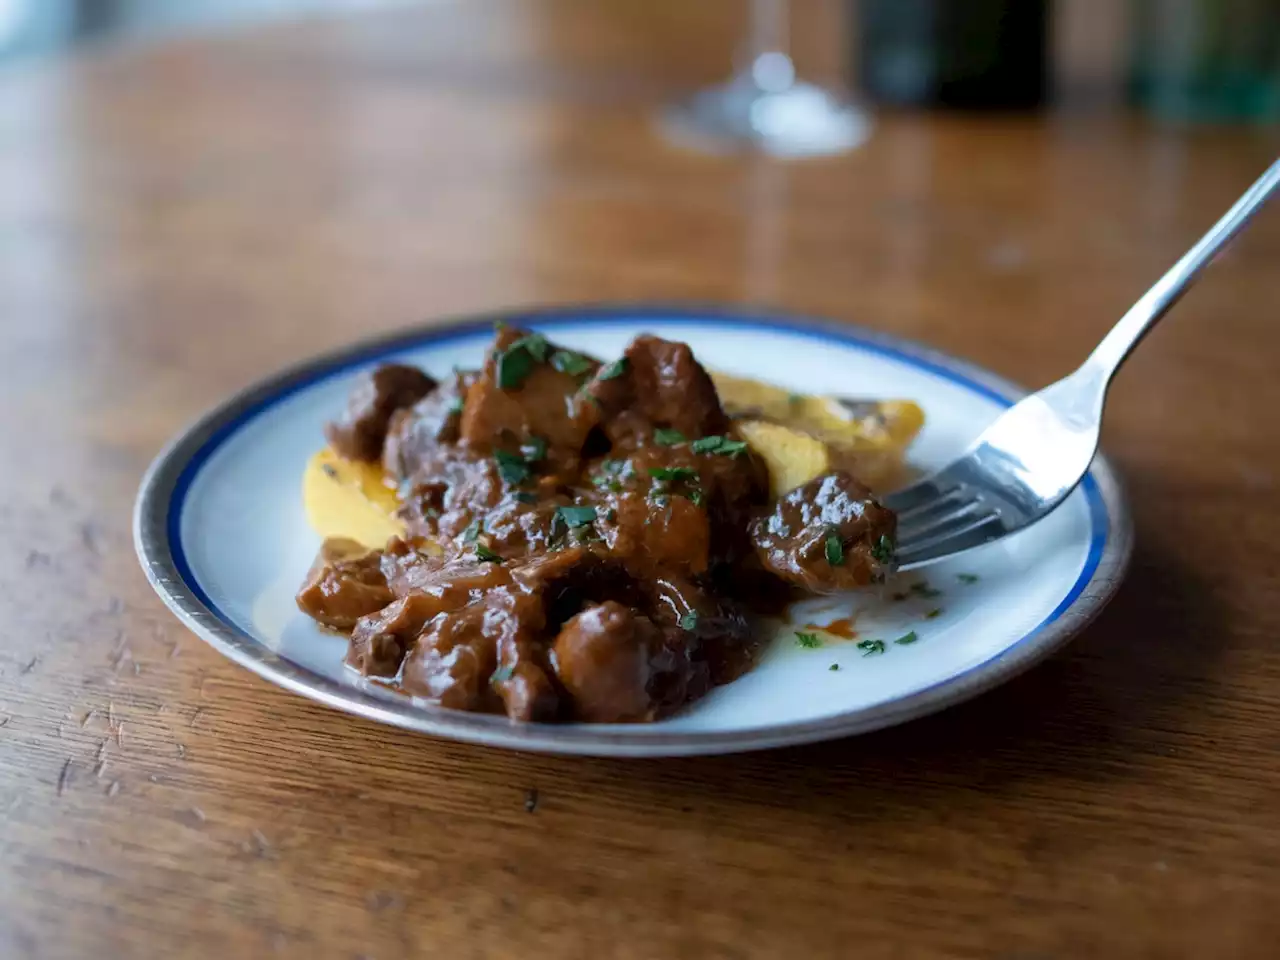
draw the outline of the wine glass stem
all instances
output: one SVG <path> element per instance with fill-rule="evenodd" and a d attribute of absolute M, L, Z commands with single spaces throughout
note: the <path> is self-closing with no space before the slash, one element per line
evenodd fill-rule
<path fill-rule="evenodd" d="M 749 62 L 754 62 L 760 55 L 768 53 L 788 54 L 788 0 L 751 0 L 750 11 L 749 48 Z"/>

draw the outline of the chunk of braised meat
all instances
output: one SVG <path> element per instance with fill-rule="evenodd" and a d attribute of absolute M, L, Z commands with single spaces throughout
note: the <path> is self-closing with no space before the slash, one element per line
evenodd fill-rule
<path fill-rule="evenodd" d="M 644 609 L 653 621 L 668 631 L 680 631 L 677 638 L 690 652 L 692 670 L 689 696 L 700 696 L 710 685 L 726 683 L 740 675 L 750 666 L 758 647 L 744 608 L 731 599 L 717 595 L 700 583 L 667 574 L 644 582 L 646 597 Z"/>
<path fill-rule="evenodd" d="M 687 345 L 643 334 L 634 339 L 624 352 L 621 359 L 600 369 L 586 389 L 599 405 L 601 425 L 612 442 L 627 445 L 659 428 L 674 429 L 690 439 L 725 433 L 730 425 L 721 405 L 712 380 Z"/>
<path fill-rule="evenodd" d="M 745 454 L 738 456 L 694 453 L 688 443 L 670 447 L 647 446 L 636 449 L 623 458 L 610 458 L 596 463 L 592 477 L 598 501 L 596 526 L 610 554 L 624 561 L 637 575 L 646 576 L 658 570 L 682 571 L 689 575 L 703 574 L 717 564 L 731 563 L 752 550 L 745 528 L 752 511 L 767 500 L 767 478 L 759 461 Z"/>
<path fill-rule="evenodd" d="M 665 703 L 654 694 L 663 693 L 668 701 L 673 687 L 682 691 L 687 681 L 688 661 L 682 646 L 669 645 L 663 631 L 648 618 L 618 602 L 610 601 L 587 608 L 570 619 L 557 636 L 552 651 L 552 666 L 569 699 L 574 718 L 592 722 L 630 722 L 650 720 L 657 716 Z"/>
<path fill-rule="evenodd" d="M 443 609 L 456 609 L 487 589 L 509 583 L 511 579 L 507 569 L 498 564 L 481 562 L 471 553 L 445 558 L 427 549 L 435 545 L 427 543 L 420 549 L 402 540 L 393 540 L 382 554 L 381 569 L 389 588 L 398 599 L 418 592 L 437 598 Z"/>
<path fill-rule="evenodd" d="M 533 438 L 546 442 L 553 456 L 561 452 L 577 456 L 600 417 L 596 406 L 580 389 L 584 380 L 598 365 L 595 361 L 550 344 L 539 335 L 513 327 L 500 328 L 477 381 L 468 388 L 460 429 L 462 441 L 481 452 L 500 449 L 514 451 Z M 566 354 L 580 359 L 582 373 L 565 372 L 580 367 L 555 361 Z"/>
<path fill-rule="evenodd" d="M 443 445 L 453 445 L 459 440 L 462 411 L 466 392 L 479 376 L 476 372 L 455 371 L 450 378 L 440 383 L 429 393 L 411 407 L 396 409 L 389 422 L 383 452 L 383 462 L 386 473 L 398 481 L 404 480 L 419 472 L 434 451 Z"/>
<path fill-rule="evenodd" d="M 455 612 L 438 614 L 422 630 L 405 660 L 401 683 L 403 690 L 455 709 L 482 710 L 503 707 L 514 720 L 550 719 L 558 709 L 558 695 L 540 660 L 538 638 L 545 623 L 541 598 L 506 586 L 489 591 L 477 601 Z"/>
<path fill-rule="evenodd" d="M 478 562 L 473 558 L 460 558 L 451 563 L 432 567 L 425 564 L 394 573 L 390 579 L 405 593 L 380 611 L 362 617 L 353 628 L 346 663 L 365 675 L 394 676 L 409 646 L 430 620 L 440 614 L 460 609 L 487 591 L 510 584 L 510 575 L 499 565 Z M 411 575 L 414 579 L 412 589 L 408 587 Z"/>
<path fill-rule="evenodd" d="M 400 514 L 411 535 L 438 540 L 451 551 L 469 551 L 477 541 L 507 559 L 549 548 L 553 540 L 556 509 L 573 501 L 564 491 L 577 474 L 576 465 L 572 474 L 557 472 L 556 468 L 516 458 L 502 464 L 493 454 L 481 454 L 464 447 L 443 447 L 431 454 L 417 480 L 408 487 Z"/>
<path fill-rule="evenodd" d="M 766 569 L 787 581 L 810 592 L 826 594 L 848 590 L 878 582 L 894 569 L 896 516 L 877 502 L 869 489 L 846 473 L 834 472 L 816 478 L 781 497 L 772 512 L 754 521 L 751 530 L 758 558 Z"/>
<path fill-rule="evenodd" d="M 436 382 L 416 367 L 399 364 L 384 364 L 363 375 L 350 393 L 346 408 L 340 418 L 326 425 L 325 434 L 331 447 L 345 459 L 376 462 L 381 459 L 389 422 L 396 411 L 413 405 L 435 388 Z"/>
<path fill-rule="evenodd" d="M 296 598 L 299 609 L 323 625 L 340 630 L 350 630 L 361 617 L 380 610 L 394 599 L 380 568 L 380 554 L 355 541 L 341 538 L 330 538 L 325 541 Z"/>

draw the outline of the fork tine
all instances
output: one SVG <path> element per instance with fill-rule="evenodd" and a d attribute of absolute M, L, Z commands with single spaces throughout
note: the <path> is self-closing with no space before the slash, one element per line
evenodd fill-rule
<path fill-rule="evenodd" d="M 917 543 L 943 535 L 947 530 L 956 528 L 971 522 L 975 519 L 993 514 L 991 507 L 977 499 L 972 499 L 960 502 L 949 502 L 940 509 L 930 511 L 927 515 L 906 523 L 899 522 L 897 540 L 901 543 Z"/>
<path fill-rule="evenodd" d="M 1004 535 L 1005 527 L 1000 517 L 993 512 L 958 527 L 932 532 L 927 538 L 899 545 L 897 556 L 900 567 L 905 568 L 985 544 Z"/>
<path fill-rule="evenodd" d="M 897 513 L 899 532 L 906 528 L 918 528 L 934 523 L 937 517 L 948 514 L 976 502 L 978 498 L 970 491 L 958 488 L 935 500 Z"/>
<path fill-rule="evenodd" d="M 921 480 L 881 498 L 882 504 L 900 515 L 940 499 L 958 489 L 958 485 L 938 475 Z"/>

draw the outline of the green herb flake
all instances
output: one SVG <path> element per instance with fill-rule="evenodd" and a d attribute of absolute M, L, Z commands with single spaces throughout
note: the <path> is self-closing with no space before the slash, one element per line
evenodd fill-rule
<path fill-rule="evenodd" d="M 480 562 L 502 563 L 503 558 L 482 543 L 476 543 L 475 548 L 475 555 Z"/>
<path fill-rule="evenodd" d="M 481 518 L 475 518 L 472 522 L 465 530 L 463 534 L 463 541 L 466 543 L 474 543 L 477 539 L 483 528 L 483 522 Z"/>
<path fill-rule="evenodd" d="M 520 450 L 526 462 L 531 464 L 541 461 L 546 457 L 548 445 L 546 440 L 536 436 L 532 436 L 520 446 Z"/>
<path fill-rule="evenodd" d="M 875 639 L 873 640 L 865 640 L 857 642 L 857 648 L 864 651 L 863 656 L 882 655 L 886 649 L 886 645 L 883 640 Z"/>
<path fill-rule="evenodd" d="M 925 618 L 931 620 L 936 619 L 942 615 L 943 611 L 941 608 L 936 608 L 929 611 L 925 614 Z"/>
<path fill-rule="evenodd" d="M 687 492 L 685 496 L 694 506 L 699 507 L 703 505 L 705 497 L 704 491 L 699 487 L 695 487 Z"/>
<path fill-rule="evenodd" d="M 514 486 L 518 485 L 528 479 L 530 472 L 528 465 L 521 455 L 502 450 L 496 450 L 493 455 L 494 459 L 497 463 L 499 475 L 504 483 Z"/>
<path fill-rule="evenodd" d="M 532 505 L 538 503 L 538 498 L 534 494 L 522 491 L 513 493 L 513 498 L 519 503 Z"/>
<path fill-rule="evenodd" d="M 687 467 L 657 467 L 648 469 L 649 476 L 656 480 L 664 482 L 672 482 L 685 481 L 697 478 L 697 471 Z"/>
<path fill-rule="evenodd" d="M 534 364 L 534 359 L 530 353 L 523 349 L 516 349 L 514 345 L 498 355 L 496 362 L 496 372 L 498 385 L 501 390 L 509 390 L 518 389 L 532 372 Z"/>
<path fill-rule="evenodd" d="M 656 443 L 662 446 L 674 446 L 686 442 L 685 436 L 678 430 L 666 428 L 657 428 L 654 433 L 654 438 Z"/>
<path fill-rule="evenodd" d="M 700 454 L 714 454 L 730 456 L 737 456 L 747 449 L 746 441 L 736 441 L 720 435 L 712 435 L 695 440 L 691 445 L 693 452 Z"/>
<path fill-rule="evenodd" d="M 942 591 L 935 589 L 926 581 L 920 581 L 909 585 L 910 592 L 915 595 L 924 598 L 935 598 L 942 595 Z"/>
<path fill-rule="evenodd" d="M 557 508 L 556 515 L 570 528 L 576 528 L 585 526 L 595 521 L 597 516 L 596 507 L 588 505 L 581 506 L 561 506 Z"/>
<path fill-rule="evenodd" d="M 590 525 L 585 525 L 574 529 L 574 534 L 577 543 L 582 544 L 593 542 L 604 542 L 604 538 Z"/>
<path fill-rule="evenodd" d="M 956 579 L 963 584 L 970 585 L 976 584 L 981 579 L 978 575 L 970 573 L 961 573 L 956 575 Z"/>
<path fill-rule="evenodd" d="M 698 622 L 698 615 L 697 611 L 691 610 L 682 616 L 679 621 L 679 625 L 683 630 L 691 632 L 696 629 Z"/>
<path fill-rule="evenodd" d="M 717 435 L 711 435 L 694 441 L 691 446 L 692 451 L 699 454 L 715 452 L 718 449 L 720 444 L 724 442 L 724 437 Z"/>
<path fill-rule="evenodd" d="M 886 535 L 882 535 L 873 546 L 871 550 L 871 554 L 876 561 L 881 564 L 888 564 L 892 562 L 895 556 L 896 546 L 893 540 Z"/>
<path fill-rule="evenodd" d="M 840 668 L 838 663 L 832 663 L 828 668 L 831 672 L 839 671 Z"/>
<path fill-rule="evenodd" d="M 490 683 L 495 684 L 505 682 L 509 680 L 513 677 L 515 668 L 511 665 L 505 665 L 494 670 L 490 678 Z"/>
<path fill-rule="evenodd" d="M 624 356 L 604 366 L 597 374 L 596 379 L 603 381 L 615 379 L 623 375 L 628 368 L 628 359 Z"/>
<path fill-rule="evenodd" d="M 787 401 L 789 405 L 794 406 L 801 404 L 805 399 L 803 395 L 793 393 L 788 395 Z"/>
<path fill-rule="evenodd" d="M 795 634 L 797 644 L 802 647 L 808 649 L 818 648 L 822 646 L 822 641 L 816 633 L 812 633 L 796 631 Z"/>
<path fill-rule="evenodd" d="M 892 642 L 896 645 L 908 645 L 916 643 L 919 638 L 915 631 L 911 631 L 906 634 L 897 638 Z"/>
<path fill-rule="evenodd" d="M 522 350 L 527 353 L 538 363 L 546 362 L 549 347 L 545 337 L 538 333 L 533 333 L 521 338 L 512 344 L 508 350 Z"/>
<path fill-rule="evenodd" d="M 825 543 L 825 557 L 828 563 L 833 567 L 842 565 L 845 559 L 843 542 L 837 532 L 832 532 L 828 534 Z"/>
<path fill-rule="evenodd" d="M 562 373 L 572 376 L 580 376 L 590 371 L 593 364 L 592 360 L 580 354 L 566 350 L 557 350 L 551 356 L 551 364 L 554 369 Z"/>

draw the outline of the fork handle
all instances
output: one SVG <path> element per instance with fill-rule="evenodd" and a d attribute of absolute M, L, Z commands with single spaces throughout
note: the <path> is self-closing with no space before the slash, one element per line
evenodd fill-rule
<path fill-rule="evenodd" d="M 1106 335 L 1087 360 L 1085 366 L 1104 375 L 1104 383 L 1112 377 L 1135 347 L 1156 323 L 1177 301 L 1210 261 L 1247 223 L 1252 216 L 1280 187 L 1280 160 L 1277 160 L 1202 238 L 1148 291 L 1135 303 Z"/>

